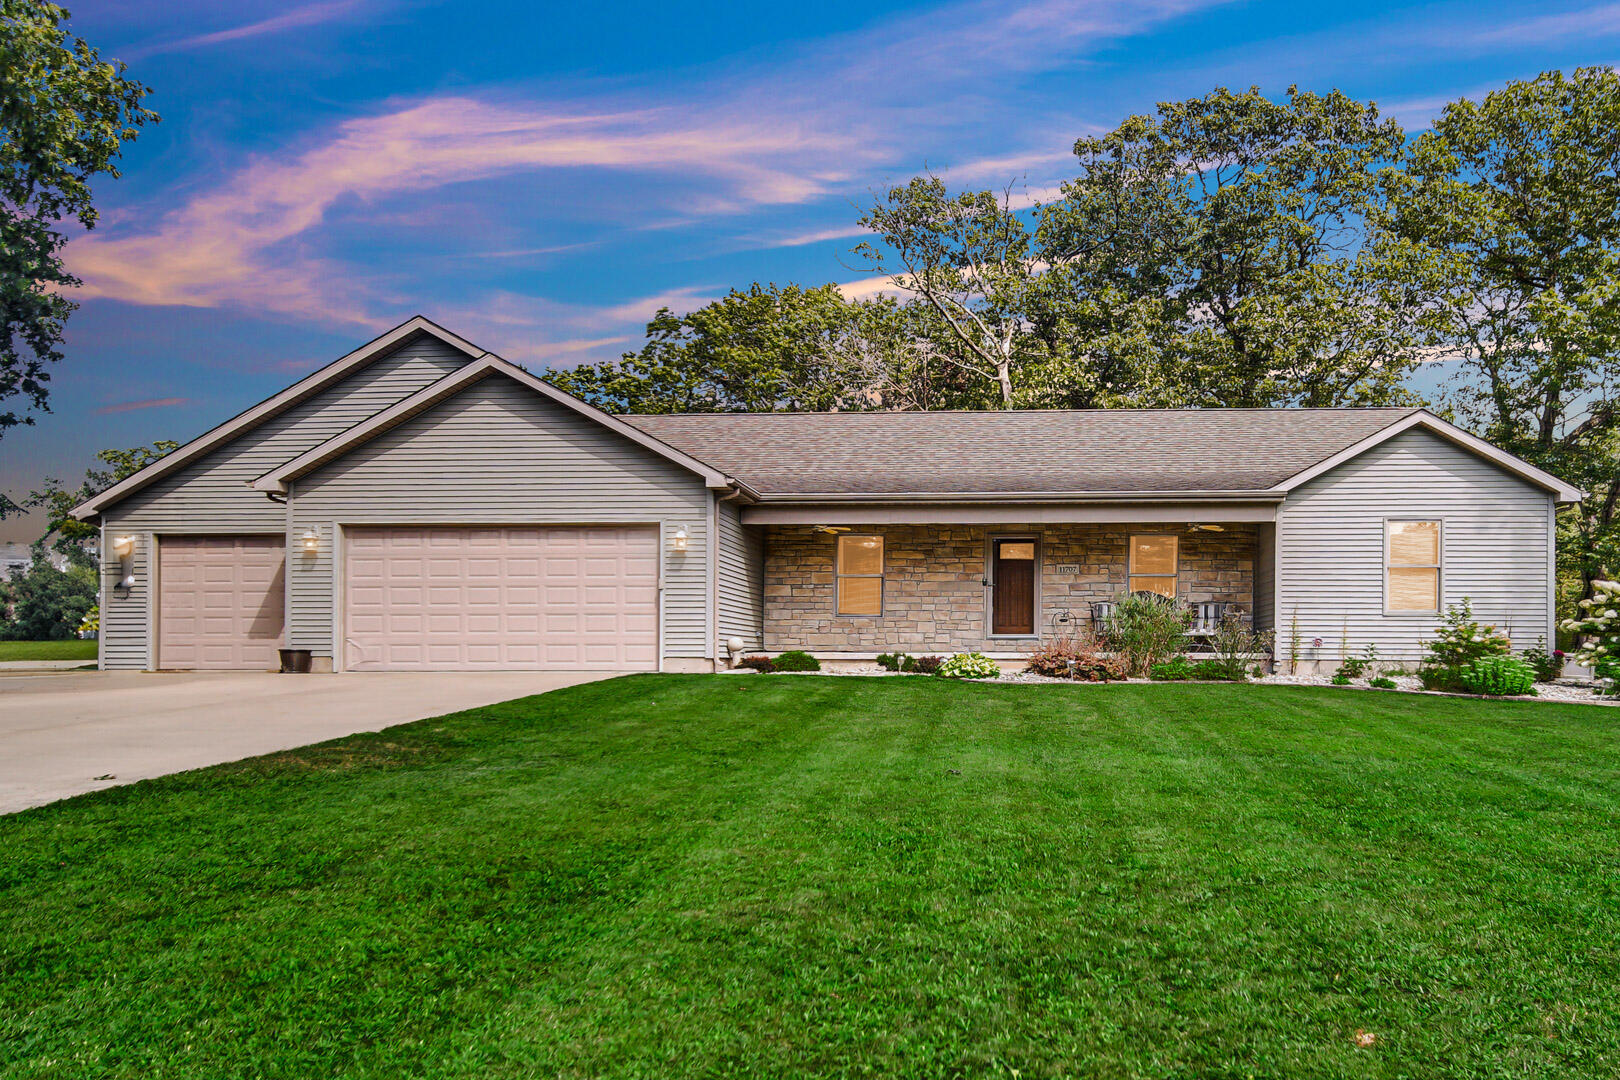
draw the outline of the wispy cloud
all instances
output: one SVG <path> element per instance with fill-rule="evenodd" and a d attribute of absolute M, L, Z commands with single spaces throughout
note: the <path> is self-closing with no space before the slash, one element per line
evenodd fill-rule
<path fill-rule="evenodd" d="M 477 91 L 398 104 L 309 135 L 305 142 L 248 162 L 217 185 L 173 209 L 126 208 L 106 216 L 104 228 L 73 240 L 67 256 L 87 295 L 149 305 L 229 306 L 337 323 L 384 324 L 396 308 L 394 290 L 379 283 L 387 269 L 349 264 L 325 234 L 337 220 L 352 243 L 372 218 L 399 217 L 401 205 L 449 187 L 558 170 L 597 169 L 624 197 L 604 201 L 654 220 L 696 221 L 768 205 L 791 205 L 861 190 L 880 167 L 921 165 L 922 147 L 979 123 L 988 87 L 1013 75 L 1065 67 L 1090 50 L 1221 0 L 968 0 L 923 13 L 902 15 L 863 32 L 826 38 L 791 55 L 743 66 L 699 83 L 683 97 L 661 86 L 571 99 L 522 100 L 511 92 Z M 187 49 L 343 16 L 350 3 L 311 4 L 240 27 L 182 40 Z M 1051 161 L 1056 151 L 991 157 L 959 167 L 964 178 L 977 172 L 1001 177 Z M 782 247 L 861 234 L 851 227 L 788 236 Z M 927 107 L 918 106 L 918 86 L 929 87 Z M 540 253 L 508 242 L 501 250 Z"/>
<path fill-rule="evenodd" d="M 1572 38 L 1594 38 L 1620 35 L 1620 3 L 1609 3 L 1591 7 L 1508 22 L 1480 29 L 1464 36 L 1464 43 L 1475 45 L 1510 45 L 1516 47 L 1547 44 Z"/>
<path fill-rule="evenodd" d="M 293 8 L 270 17 L 226 29 L 136 46 L 123 52 L 123 59 L 134 60 L 160 54 L 195 50 L 300 28 L 324 24 L 347 17 L 361 7 L 361 0 L 332 0 Z"/>
<path fill-rule="evenodd" d="M 164 398 L 144 399 L 111 404 L 95 410 L 97 415 L 106 415 L 153 409 L 183 406 L 193 404 L 195 400 L 187 397 L 166 397 Z"/>

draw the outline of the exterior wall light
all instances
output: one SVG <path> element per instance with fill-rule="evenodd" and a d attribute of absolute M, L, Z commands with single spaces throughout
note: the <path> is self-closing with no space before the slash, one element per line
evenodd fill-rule
<path fill-rule="evenodd" d="M 673 551 L 679 552 L 683 552 L 687 550 L 688 534 L 683 526 L 678 526 L 671 538 L 671 547 Z"/>
<path fill-rule="evenodd" d="M 313 554 L 318 550 L 319 536 L 313 529 L 306 531 L 302 537 L 303 549 L 306 554 Z"/>
<path fill-rule="evenodd" d="M 129 535 L 121 535 L 114 538 L 113 545 L 113 553 L 121 559 L 128 556 L 133 552 L 134 542 L 134 537 Z"/>
<path fill-rule="evenodd" d="M 133 559 L 135 544 L 134 536 L 127 534 L 117 536 L 113 539 L 112 548 L 116 561 L 116 578 L 112 592 L 114 599 L 124 599 L 131 595 L 135 582 L 133 570 Z"/>

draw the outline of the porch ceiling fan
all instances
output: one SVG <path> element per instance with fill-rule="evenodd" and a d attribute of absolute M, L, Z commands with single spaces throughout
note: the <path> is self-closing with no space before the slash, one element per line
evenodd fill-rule
<path fill-rule="evenodd" d="M 1194 523 L 1189 523 L 1186 530 L 1191 533 L 1202 532 L 1225 532 L 1225 527 L 1218 524 Z"/>

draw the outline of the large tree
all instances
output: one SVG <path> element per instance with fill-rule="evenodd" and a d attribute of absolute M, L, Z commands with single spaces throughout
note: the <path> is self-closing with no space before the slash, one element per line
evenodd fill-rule
<path fill-rule="evenodd" d="M 547 377 L 557 385 L 601 407 L 624 412 L 822 411 L 834 409 L 929 408 L 940 395 L 915 329 L 892 300 L 847 301 L 833 284 L 811 287 L 754 284 L 681 316 L 662 308 L 648 325 L 646 346 L 612 361 L 548 371 Z"/>
<path fill-rule="evenodd" d="M 1081 337 L 1076 348 L 1139 404 L 1254 407 L 1375 404 L 1404 399 L 1403 381 L 1423 342 L 1422 257 L 1407 240 L 1379 227 L 1380 174 L 1402 151 L 1400 126 L 1339 92 L 1317 95 L 1290 87 L 1285 101 L 1273 101 L 1254 88 L 1239 94 L 1221 88 L 1201 98 L 1159 105 L 1156 116 L 1132 116 L 1109 134 L 1076 141 L 1079 175 L 1041 215 L 1037 260 L 1052 282 L 1047 294 L 1076 314 L 1069 321 Z"/>
<path fill-rule="evenodd" d="M 8 427 L 34 422 L 27 411 L 48 409 L 49 364 L 60 360 L 65 321 L 76 305 L 65 294 L 80 283 L 63 266 L 64 221 L 89 230 L 97 221 L 90 182 L 98 175 L 118 176 L 115 164 L 122 146 L 158 116 L 141 105 L 148 88 L 126 77 L 124 64 L 102 60 L 95 49 L 63 28 L 69 13 L 57 5 L 31 0 L 0 0 L 0 409 L 0 437 Z M 23 399 L 18 407 L 2 408 L 15 397 Z"/>
<path fill-rule="evenodd" d="M 1610 68 L 1587 68 L 1509 84 L 1477 101 L 1450 103 L 1432 131 L 1414 142 L 1404 169 L 1393 176 L 1392 225 L 1443 259 L 1440 290 L 1433 308 L 1442 344 L 1460 360 L 1461 370 L 1448 386 L 1447 401 L 1459 419 L 1493 441 L 1591 492 L 1583 507 L 1564 516 L 1565 549 L 1585 596 L 1594 578 L 1620 573 L 1620 534 L 1615 517 L 1620 495 L 1620 418 L 1615 383 L 1620 374 L 1620 77 Z"/>

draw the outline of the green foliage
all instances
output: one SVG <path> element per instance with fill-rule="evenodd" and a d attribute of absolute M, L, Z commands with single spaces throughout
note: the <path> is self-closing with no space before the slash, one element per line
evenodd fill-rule
<path fill-rule="evenodd" d="M 1330 680 L 1331 684 L 1337 686 L 1342 686 L 1351 685 L 1353 681 L 1350 677 L 1341 673 L 1335 673 Z"/>
<path fill-rule="evenodd" d="M 1243 682 L 1248 680 L 1248 671 L 1243 663 L 1234 664 L 1229 661 L 1218 658 L 1206 658 L 1193 663 L 1192 678 L 1203 681 Z"/>
<path fill-rule="evenodd" d="M 1367 686 L 1378 689 L 1393 690 L 1399 688 L 1394 680 L 1384 676 L 1377 676 L 1368 680 Z"/>
<path fill-rule="evenodd" d="M 935 674 L 943 677 L 957 679 L 978 679 L 997 678 L 1000 673 L 1000 668 L 994 660 L 976 651 L 953 655 L 942 662 Z"/>
<path fill-rule="evenodd" d="M 1404 138 L 1398 125 L 1337 91 L 1319 96 L 1290 87 L 1285 102 L 1272 101 L 1256 88 L 1237 94 L 1222 88 L 1198 99 L 1160 104 L 1154 116 L 1131 116 L 1112 132 L 1076 141 L 1079 176 L 1063 186 L 1064 198 L 1041 211 L 1039 250 L 1065 323 L 1085 331 L 1084 355 L 1109 358 L 1129 376 L 1105 369 L 1133 405 L 1198 406 L 1356 405 L 1409 400 L 1402 383 L 1423 340 L 1421 310 L 1408 286 L 1418 254 L 1411 241 L 1372 224 L 1381 198 L 1378 173 L 1400 154 Z"/>
<path fill-rule="evenodd" d="M 1620 672 L 1620 582 L 1598 578 L 1592 582 L 1593 595 L 1580 601 L 1578 607 L 1580 614 L 1563 622 L 1563 629 L 1575 635 L 1578 643 L 1575 659 L 1577 663 L 1591 668 L 1597 679 L 1612 686 Z"/>
<path fill-rule="evenodd" d="M 1192 616 L 1190 611 L 1164 598 L 1145 593 L 1125 593 L 1118 596 L 1105 639 L 1108 648 L 1125 659 L 1129 672 L 1134 675 L 1145 675 L 1153 665 L 1178 655 L 1186 645 L 1185 634 Z"/>
<path fill-rule="evenodd" d="M 1147 676 L 1152 681 L 1186 681 L 1194 678 L 1194 665 L 1185 656 L 1176 656 L 1168 660 L 1152 664 L 1148 669 Z"/>
<path fill-rule="evenodd" d="M 637 413 L 810 411 L 938 407 L 940 401 L 916 346 L 914 328 L 893 300 L 846 301 L 833 283 L 813 288 L 755 284 L 681 316 L 661 308 L 646 328 L 648 343 L 638 352 L 624 354 L 619 360 L 546 371 L 547 380 L 608 411 Z"/>
<path fill-rule="evenodd" d="M 0 0 L 0 283 L 0 403 L 20 396 L 23 411 L 0 411 L 0 436 L 9 427 L 34 422 L 26 411 L 47 409 L 49 364 L 60 360 L 65 321 L 76 305 L 65 294 L 80 283 L 63 265 L 60 252 L 68 236 L 61 223 L 72 220 L 74 228 L 93 229 L 97 221 L 91 184 L 97 176 L 119 176 L 115 163 L 124 143 L 135 138 L 141 125 L 158 120 L 156 114 L 140 106 L 148 89 L 124 76 L 124 64 L 102 60 L 95 49 L 63 28 L 69 13 L 59 6 L 37 0 Z"/>
<path fill-rule="evenodd" d="M 1362 658 L 1350 656 L 1343 659 L 1335 672 L 1336 675 L 1342 675 L 1348 680 L 1354 680 L 1362 677 L 1366 668 L 1366 663 Z"/>
<path fill-rule="evenodd" d="M 18 503 L 8 505 L 9 501 L 0 496 L 0 519 L 10 512 L 42 511 L 46 528 L 39 541 L 67 556 L 77 564 L 90 566 L 94 562 L 86 549 L 86 542 L 98 538 L 99 530 L 96 524 L 75 520 L 69 512 L 76 506 L 177 448 L 181 444 L 168 440 L 158 440 L 151 445 L 124 449 L 111 448 L 98 451 L 95 457 L 107 467 L 86 470 L 84 481 L 71 489 L 55 478 L 47 478 L 42 488 L 31 492 Z"/>
<path fill-rule="evenodd" d="M 903 652 L 881 653 L 876 656 L 876 664 L 888 671 L 902 671 L 907 670 L 906 663 L 912 659 L 909 655 Z"/>
<path fill-rule="evenodd" d="M 821 665 L 818 659 L 807 652 L 800 650 L 790 650 L 775 657 L 773 663 L 773 670 L 781 672 L 812 672 L 821 670 Z"/>
<path fill-rule="evenodd" d="M 1427 643 L 1428 656 L 1424 664 L 1441 668 L 1460 669 L 1475 659 L 1486 656 L 1505 655 L 1510 651 L 1510 642 L 1492 625 L 1483 624 L 1474 619 L 1470 600 L 1465 597 L 1459 604 L 1449 605 L 1436 632 L 1436 637 Z"/>
<path fill-rule="evenodd" d="M 94 637 L 99 636 L 100 626 L 100 609 L 98 603 L 87 612 L 82 618 L 77 631 L 80 636 L 87 636 Z"/>
<path fill-rule="evenodd" d="M 737 663 L 737 667 L 756 671 L 767 674 L 775 669 L 774 663 L 770 657 L 762 655 L 743 656 Z"/>
<path fill-rule="evenodd" d="M 92 567 L 72 565 L 65 571 L 56 569 L 45 558 L 37 556 L 29 569 L 0 584 L 0 639 L 24 641 L 57 640 L 73 638 L 86 615 L 98 603 L 98 572 Z"/>
<path fill-rule="evenodd" d="M 1253 655 L 1269 653 L 1275 637 L 1272 631 L 1254 632 L 1244 617 L 1234 610 L 1228 610 L 1210 635 L 1209 644 L 1215 654 L 1215 658 L 1204 662 L 1214 666 L 1210 669 L 1219 673 L 1213 677 L 1228 681 L 1246 681 Z"/>
<path fill-rule="evenodd" d="M 1478 100 L 1451 102 L 1429 132 L 1415 140 L 1401 170 L 1389 174 L 1391 227 L 1429 251 L 1436 271 L 1425 281 L 1436 344 L 1464 365 L 1447 389 L 1446 404 L 1462 423 L 1509 451 L 1590 492 L 1588 500 L 1560 514 L 1560 559 L 1581 581 L 1580 595 L 1590 595 L 1590 582 L 1620 570 L 1620 524 L 1615 521 L 1617 479 L 1620 475 L 1620 415 L 1614 395 L 1620 380 L 1620 147 L 1620 75 L 1609 67 L 1547 72 L 1532 80 L 1512 82 Z"/>
<path fill-rule="evenodd" d="M 1560 650 L 1547 651 L 1545 635 L 1537 638 L 1536 645 L 1523 651 L 1522 660 L 1531 666 L 1535 673 L 1536 681 L 1542 683 L 1550 683 L 1559 677 L 1562 673 L 1565 661 L 1565 654 Z"/>
<path fill-rule="evenodd" d="M 1474 693 L 1492 696 L 1517 696 L 1534 694 L 1535 670 L 1529 665 L 1513 657 L 1497 655 L 1477 658 L 1461 669 L 1458 677 L 1462 685 Z"/>

